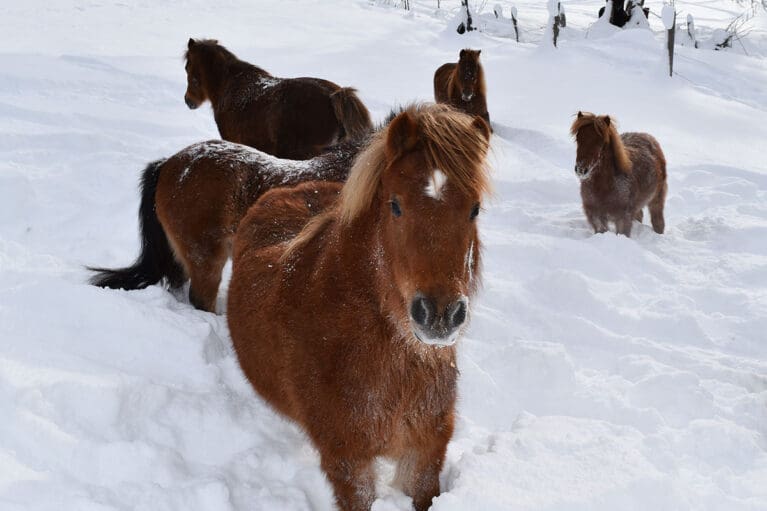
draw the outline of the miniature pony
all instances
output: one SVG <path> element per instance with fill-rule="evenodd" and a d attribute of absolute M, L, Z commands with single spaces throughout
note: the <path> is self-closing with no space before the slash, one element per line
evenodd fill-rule
<path fill-rule="evenodd" d="M 352 88 L 342 88 L 332 82 L 317 78 L 278 78 L 258 67 L 239 59 L 215 40 L 199 40 L 189 39 L 186 57 L 187 86 L 185 101 L 189 108 L 194 109 L 210 99 L 220 135 L 225 140 L 245 144 L 280 158 L 295 159 L 308 159 L 321 153 L 328 147 L 341 142 L 363 138 L 373 129 L 369 113 Z"/>
<path fill-rule="evenodd" d="M 438 68 L 434 76 L 434 93 L 436 102 L 449 104 L 455 108 L 470 114 L 481 116 L 490 127 L 490 122 L 486 100 L 486 88 L 483 69 L 479 59 L 481 50 L 461 49 L 458 63 L 446 63 Z"/>
<path fill-rule="evenodd" d="M 243 371 L 258 393 L 278 411 L 300 424 L 320 453 L 322 467 L 332 485 L 338 507 L 345 511 L 367 511 L 375 498 L 374 458 L 381 456 L 397 461 L 396 483 L 413 499 L 416 511 L 425 511 L 440 491 L 439 476 L 454 426 L 457 376 L 455 344 L 467 323 L 470 300 L 478 286 L 480 247 L 476 218 L 490 181 L 485 165 L 490 133 L 485 121 L 440 105 L 410 107 L 396 117 L 358 157 L 336 203 L 329 210 L 309 220 L 311 213 L 303 204 L 300 190 L 276 189 L 263 196 L 243 218 L 234 240 L 233 271 L 228 297 L 227 318 L 233 343 Z"/>
<path fill-rule="evenodd" d="M 581 181 L 581 194 L 586 217 L 596 233 L 608 231 L 608 221 L 614 221 L 618 233 L 630 236 L 634 218 L 640 222 L 643 218 L 642 208 L 648 205 L 653 229 L 658 233 L 663 233 L 665 228 L 664 205 L 667 191 L 666 160 L 659 144 L 655 138 L 645 133 L 624 133 L 619 135 L 614 121 L 609 115 L 599 116 L 585 112 L 579 112 L 569 131 L 577 143 L 577 152 L 575 172 Z"/>

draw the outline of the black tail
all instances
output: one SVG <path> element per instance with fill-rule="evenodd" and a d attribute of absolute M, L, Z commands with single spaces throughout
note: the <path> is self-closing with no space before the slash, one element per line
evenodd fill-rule
<path fill-rule="evenodd" d="M 141 239 L 141 253 L 133 265 L 125 268 L 118 269 L 88 268 L 99 273 L 89 280 L 93 285 L 115 289 L 122 289 L 131 290 L 144 288 L 166 278 L 171 287 L 177 288 L 183 284 L 185 277 L 183 269 L 174 256 L 165 233 L 157 217 L 155 207 L 155 196 L 160 170 L 166 159 L 151 162 L 143 172 L 141 182 L 141 200 L 139 210 L 139 216 Z"/>

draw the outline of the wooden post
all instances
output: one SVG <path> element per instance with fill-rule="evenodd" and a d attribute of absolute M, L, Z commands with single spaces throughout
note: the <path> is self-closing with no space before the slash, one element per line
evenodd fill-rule
<path fill-rule="evenodd" d="M 516 41 L 518 44 L 519 40 L 519 35 L 517 19 L 517 8 L 512 6 L 511 11 L 511 15 L 512 21 L 514 28 Z"/>
<path fill-rule="evenodd" d="M 667 32 L 667 45 L 669 61 L 669 76 L 673 76 L 673 67 L 674 45 L 676 21 L 676 12 L 674 6 L 670 4 L 663 5 L 662 14 L 662 19 Z"/>

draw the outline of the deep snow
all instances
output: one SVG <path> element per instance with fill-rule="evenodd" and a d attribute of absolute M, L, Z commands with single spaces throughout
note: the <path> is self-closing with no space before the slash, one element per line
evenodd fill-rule
<path fill-rule="evenodd" d="M 215 37 L 241 57 L 282 76 L 318 75 L 357 88 L 377 120 L 393 105 L 432 98 L 432 72 L 464 47 L 483 48 L 493 139 L 495 195 L 480 214 L 484 251 L 484 283 L 467 336 L 459 342 L 460 396 L 458 428 L 450 447 L 435 510 L 763 510 L 767 508 L 767 164 L 764 151 L 767 134 L 767 14 L 753 19 L 745 43 L 726 53 L 677 47 L 676 78 L 667 78 L 662 20 L 652 15 L 649 30 L 590 30 L 602 0 L 565 1 L 568 21 L 557 50 L 542 41 L 546 2 L 516 1 L 523 42 L 479 32 L 458 37 L 453 28 L 457 2 L 415 2 L 411 14 L 396 8 L 396 3 L 339 0 L 262 2 L 231 0 L 216 8 L 204 1 L 119 3 L 39 0 L 3 5 L 0 20 L 0 417 L 0 508 L 4 510 L 157 510 L 332 509 L 331 491 L 319 467 L 317 455 L 300 430 L 270 410 L 248 387 L 233 355 L 224 317 L 200 312 L 158 286 L 134 293 L 88 287 L 84 265 L 125 265 L 137 254 L 138 173 L 147 162 L 217 135 L 209 107 L 189 112 L 183 102 L 185 79 L 181 56 L 188 37 Z M 578 109 L 614 115 L 623 130 L 649 131 L 660 140 L 670 164 L 665 235 L 635 224 L 633 238 L 591 234 L 581 210 L 569 125 Z M 677 3 L 680 21 L 692 12 L 701 40 L 726 25 L 743 8 L 728 0 Z M 376 511 L 409 510 L 409 499 L 388 485 L 391 467 L 383 463 Z M 656 14 L 662 3 L 646 1 Z"/>

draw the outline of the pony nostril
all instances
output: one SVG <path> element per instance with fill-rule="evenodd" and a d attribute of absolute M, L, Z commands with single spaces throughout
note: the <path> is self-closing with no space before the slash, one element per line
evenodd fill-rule
<path fill-rule="evenodd" d="M 435 307 L 432 301 L 423 296 L 417 296 L 411 303 L 410 311 L 411 317 L 415 323 L 422 327 L 427 327 L 433 320 L 435 311 Z"/>
<path fill-rule="evenodd" d="M 467 305 L 466 301 L 463 297 L 448 308 L 448 320 L 449 328 L 452 330 L 461 326 L 466 321 L 467 313 Z"/>

